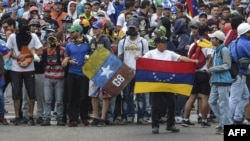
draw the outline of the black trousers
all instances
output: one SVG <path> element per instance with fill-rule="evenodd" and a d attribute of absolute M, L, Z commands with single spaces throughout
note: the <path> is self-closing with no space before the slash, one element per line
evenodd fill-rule
<path fill-rule="evenodd" d="M 175 98 L 175 94 L 166 92 L 153 92 L 155 93 L 151 93 L 152 111 L 152 127 L 159 127 L 159 121 L 161 117 L 162 110 L 162 106 L 166 106 L 167 107 L 166 111 L 167 115 L 167 127 L 171 127 L 175 125 L 175 104 L 176 100 Z M 164 100 L 166 103 L 161 102 Z"/>
<path fill-rule="evenodd" d="M 79 113 L 82 120 L 84 119 L 85 121 L 88 117 L 88 102 L 87 102 L 89 87 L 89 79 L 85 76 L 81 76 L 71 73 L 69 73 L 67 77 L 68 97 L 68 107 L 69 121 L 78 121 Z"/>

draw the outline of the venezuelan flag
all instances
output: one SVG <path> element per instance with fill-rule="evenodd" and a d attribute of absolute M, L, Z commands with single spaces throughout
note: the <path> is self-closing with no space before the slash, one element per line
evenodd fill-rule
<path fill-rule="evenodd" d="M 191 92 L 193 85 L 194 80 L 195 64 L 193 63 L 182 62 L 157 60 L 144 58 L 139 58 L 137 61 L 136 65 L 136 69 L 134 93 L 158 92 L 170 92 L 184 95 L 189 96 Z"/>
<path fill-rule="evenodd" d="M 194 17 L 199 14 L 198 7 L 199 7 L 198 4 L 197 0 L 187 0 L 186 2 L 188 13 L 191 17 Z"/>

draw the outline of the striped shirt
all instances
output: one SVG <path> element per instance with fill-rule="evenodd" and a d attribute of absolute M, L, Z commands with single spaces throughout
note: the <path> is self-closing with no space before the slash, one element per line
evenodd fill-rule
<path fill-rule="evenodd" d="M 58 64 L 57 57 L 57 51 L 56 51 L 51 55 L 47 53 L 47 58 L 45 58 L 45 62 L 47 59 L 47 62 L 45 68 L 45 78 L 54 79 L 63 79 L 64 77 L 64 68 L 60 65 L 62 64 Z M 62 62 L 64 58 L 65 50 L 65 48 L 64 47 L 60 47 L 60 62 Z M 47 49 L 46 47 L 44 51 L 47 51 Z"/>

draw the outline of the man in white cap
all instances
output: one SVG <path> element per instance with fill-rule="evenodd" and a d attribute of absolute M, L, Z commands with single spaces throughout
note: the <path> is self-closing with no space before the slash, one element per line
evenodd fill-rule
<path fill-rule="evenodd" d="M 225 36 L 223 32 L 218 30 L 219 31 L 216 31 L 212 34 L 208 34 L 215 49 L 214 54 L 212 59 L 213 65 L 212 67 L 208 69 L 208 72 L 212 74 L 211 77 L 211 83 L 212 83 L 210 95 L 208 103 L 209 103 L 211 109 L 219 121 L 219 125 L 216 134 L 223 134 L 224 132 L 224 125 L 228 125 L 232 123 L 230 123 L 229 110 L 229 99 L 230 87 L 233 81 L 229 70 L 231 66 L 231 58 L 229 50 L 223 43 L 225 39 Z"/>

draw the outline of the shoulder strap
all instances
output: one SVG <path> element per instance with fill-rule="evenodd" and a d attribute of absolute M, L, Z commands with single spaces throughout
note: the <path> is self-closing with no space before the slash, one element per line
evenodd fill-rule
<path fill-rule="evenodd" d="M 235 44 L 236 44 L 235 47 L 236 55 L 237 59 L 236 57 L 238 63 L 239 61 L 239 55 L 237 47 L 238 47 L 238 39 L 237 37 Z"/>
<path fill-rule="evenodd" d="M 144 48 L 143 39 L 141 40 L 142 48 L 142 57 L 144 54 Z"/>
<path fill-rule="evenodd" d="M 57 63 L 59 66 L 61 63 L 61 59 L 60 55 L 61 57 L 60 53 L 60 49 L 61 47 L 60 46 L 56 48 L 56 51 Z"/>

